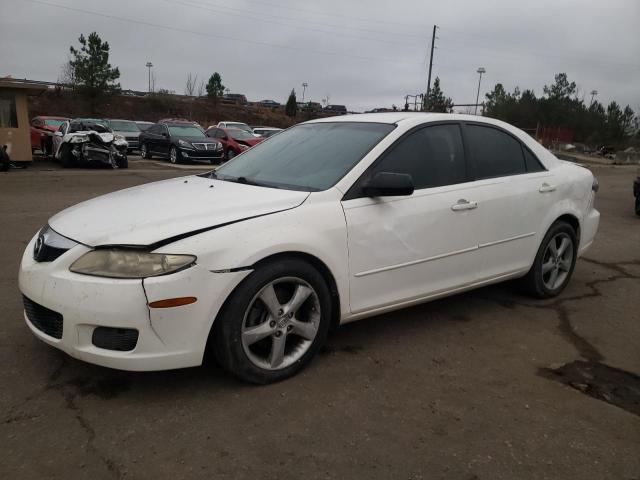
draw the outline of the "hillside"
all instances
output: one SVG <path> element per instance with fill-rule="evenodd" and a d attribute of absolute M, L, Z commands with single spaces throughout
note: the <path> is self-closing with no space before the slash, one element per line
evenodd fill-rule
<path fill-rule="evenodd" d="M 56 90 L 47 92 L 39 96 L 30 98 L 29 110 L 30 118 L 39 115 L 74 117 L 112 118 L 151 121 L 155 122 L 162 118 L 186 118 L 197 122 L 205 128 L 223 120 L 244 122 L 251 125 L 265 125 L 283 128 L 318 116 L 306 112 L 300 113 L 294 118 L 286 117 L 283 107 L 274 109 L 251 105 L 244 106 L 223 104 L 214 105 L 213 100 L 206 98 L 195 98 L 161 93 L 143 97 L 120 95 L 106 96 L 92 104 L 89 98 L 73 92 Z"/>

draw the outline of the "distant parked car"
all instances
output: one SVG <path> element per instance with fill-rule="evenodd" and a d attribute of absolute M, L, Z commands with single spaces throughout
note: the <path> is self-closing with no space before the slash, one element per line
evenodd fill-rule
<path fill-rule="evenodd" d="M 256 127 L 254 128 L 253 129 L 253 133 L 263 138 L 267 138 L 278 133 L 282 131 L 283 129 L 271 127 Z"/>
<path fill-rule="evenodd" d="M 240 122 L 222 121 L 215 125 L 219 128 L 228 129 L 238 129 L 243 130 L 249 133 L 253 134 L 253 131 L 251 127 L 245 123 Z M 212 128 L 211 126 L 208 128 Z"/>
<path fill-rule="evenodd" d="M 343 105 L 328 105 L 324 108 L 324 112 L 338 115 L 342 115 L 347 114 L 347 110 L 345 106 Z"/>
<path fill-rule="evenodd" d="M 124 137 L 113 132 L 102 119 L 75 119 L 62 123 L 55 133 L 53 139 L 53 155 L 55 159 L 60 161 L 63 167 L 102 165 L 114 168 L 128 168 L 127 149 L 128 145 Z"/>
<path fill-rule="evenodd" d="M 116 134 L 122 135 L 128 143 L 128 151 L 137 150 L 139 149 L 139 136 L 141 131 L 136 122 L 128 120 L 110 119 L 105 119 L 106 124 Z"/>
<path fill-rule="evenodd" d="M 173 164 L 180 163 L 185 160 L 206 160 L 213 164 L 218 163 L 223 159 L 223 147 L 221 142 L 207 138 L 203 131 L 197 124 L 188 121 L 172 120 L 157 123 L 139 135 L 141 156 L 147 160 L 155 156 L 166 158 Z"/>
<path fill-rule="evenodd" d="M 281 104 L 273 100 L 262 100 L 257 103 L 261 106 L 273 108 L 281 106 L 279 105 Z"/>
<path fill-rule="evenodd" d="M 31 119 L 30 130 L 31 145 L 32 151 L 39 150 L 46 156 L 52 155 L 53 149 L 53 143 L 52 139 L 54 134 L 64 122 L 69 121 L 69 119 L 65 117 L 43 116 L 38 116 Z"/>
<path fill-rule="evenodd" d="M 212 138 L 221 142 L 223 146 L 225 158 L 229 160 L 248 149 L 264 140 L 262 137 L 256 137 L 253 133 L 249 133 L 243 130 L 232 128 L 227 129 L 223 128 L 214 127 L 209 129 L 205 132 L 207 136 Z"/>
<path fill-rule="evenodd" d="M 640 176 L 634 180 L 633 188 L 633 192 L 635 197 L 635 213 L 640 216 Z"/>
<path fill-rule="evenodd" d="M 223 95 L 223 99 L 231 103 L 234 103 L 240 105 L 247 105 L 248 102 L 246 96 L 242 94 L 238 94 L 228 93 L 230 94 L 225 94 Z"/>
<path fill-rule="evenodd" d="M 312 101 L 305 103 L 302 108 L 303 111 L 312 112 L 321 112 L 323 109 L 321 104 L 317 102 L 310 102 Z M 346 113 L 346 108 L 345 111 Z"/>
<path fill-rule="evenodd" d="M 141 132 L 144 132 L 154 124 L 153 122 L 143 121 L 135 121 L 135 122 L 138 126 Z"/>

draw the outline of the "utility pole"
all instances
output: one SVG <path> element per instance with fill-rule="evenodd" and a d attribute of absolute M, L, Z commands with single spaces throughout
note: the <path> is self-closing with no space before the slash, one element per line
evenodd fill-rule
<path fill-rule="evenodd" d="M 430 54 L 430 58 L 428 76 L 428 81 L 426 97 L 425 97 L 423 105 L 425 110 L 429 109 L 427 103 L 428 102 L 430 91 L 430 86 L 432 71 L 433 60 L 434 46 L 436 37 L 436 33 L 437 25 L 433 25 L 433 29 L 431 47 Z"/>
<path fill-rule="evenodd" d="M 598 91 L 594 89 L 590 92 L 591 96 L 590 108 L 592 106 L 594 101 L 594 97 L 598 94 Z"/>
<path fill-rule="evenodd" d="M 308 88 L 308 83 L 306 82 L 304 82 L 302 83 L 303 89 L 302 103 L 304 103 L 305 93 L 307 86 Z"/>
<path fill-rule="evenodd" d="M 153 66 L 152 61 L 151 63 L 150 61 L 146 63 L 146 67 L 148 68 L 148 93 L 151 93 L 151 69 Z"/>
<path fill-rule="evenodd" d="M 477 109 L 478 105 L 480 88 L 482 75 L 483 75 L 486 71 L 484 67 L 480 67 L 477 69 L 477 73 L 479 73 L 479 80 L 477 94 L 476 103 L 475 108 L 474 115 L 477 115 Z"/>

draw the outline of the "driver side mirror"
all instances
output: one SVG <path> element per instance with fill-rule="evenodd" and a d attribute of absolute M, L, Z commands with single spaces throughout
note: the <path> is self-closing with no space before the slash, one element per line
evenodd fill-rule
<path fill-rule="evenodd" d="M 414 185 L 411 175 L 398 173 L 386 172 L 379 172 L 364 183 L 362 189 L 365 195 L 369 197 L 388 196 L 406 196 L 411 195 L 414 191 Z"/>

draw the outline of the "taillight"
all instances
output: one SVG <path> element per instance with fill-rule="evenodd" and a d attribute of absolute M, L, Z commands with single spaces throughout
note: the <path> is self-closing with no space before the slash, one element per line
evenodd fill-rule
<path fill-rule="evenodd" d="M 599 183 L 596 177 L 594 176 L 593 175 L 592 190 L 595 193 L 597 193 L 599 189 Z"/>

